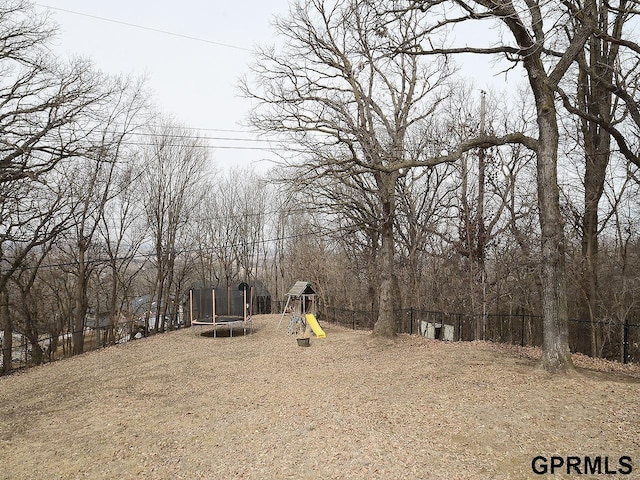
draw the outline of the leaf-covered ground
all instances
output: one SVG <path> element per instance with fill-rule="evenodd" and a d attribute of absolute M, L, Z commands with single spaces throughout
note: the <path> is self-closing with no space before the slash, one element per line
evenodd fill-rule
<path fill-rule="evenodd" d="M 233 479 L 505 479 L 554 478 L 640 478 L 640 368 L 575 357 L 580 369 L 572 376 L 550 376 L 536 367 L 536 351 L 481 343 L 447 343 L 400 335 L 396 340 L 379 340 L 368 334 L 325 325 L 326 339 L 311 338 L 311 348 L 298 348 L 295 338 L 287 335 L 285 323 L 276 331 L 279 315 L 255 318 L 253 335 L 215 338 L 183 330 L 126 344 L 0 378 L 0 479 L 58 478 L 63 479 Z M 634 462 L 631 475 L 535 475 L 530 464 L 535 456 L 587 457 L 607 459 L 610 470 L 620 468 L 619 457 L 630 456 Z"/>

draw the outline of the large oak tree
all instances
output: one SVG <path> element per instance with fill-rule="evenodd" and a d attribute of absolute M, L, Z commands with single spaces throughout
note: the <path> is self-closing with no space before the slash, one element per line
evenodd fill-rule
<path fill-rule="evenodd" d="M 559 84 L 583 50 L 585 45 L 596 30 L 594 1 L 582 2 L 546 2 L 534 0 L 479 0 L 475 1 L 457 0 L 421 0 L 408 2 L 409 11 L 418 10 L 433 13 L 416 41 L 425 55 L 462 54 L 499 55 L 523 68 L 536 106 L 537 138 L 523 142 L 536 153 L 537 171 L 538 203 L 541 229 L 542 299 L 544 330 L 542 365 L 548 371 L 567 371 L 573 368 L 569 347 L 564 224 L 560 209 L 557 165 L 559 140 L 558 113 L 556 102 L 556 92 Z M 498 27 L 499 36 L 489 34 L 477 37 L 472 45 L 452 45 L 447 41 L 438 42 L 447 33 L 459 26 L 470 27 L 478 23 L 487 27 Z M 566 43 L 560 42 L 562 25 L 575 21 L 578 26 Z"/>
<path fill-rule="evenodd" d="M 250 78 L 243 82 L 244 93 L 258 103 L 251 118 L 254 126 L 265 132 L 281 134 L 299 146 L 284 163 L 295 168 L 294 181 L 312 198 L 343 218 L 347 217 L 367 219 L 367 224 L 359 226 L 366 231 L 375 231 L 379 245 L 377 270 L 380 276 L 378 315 L 374 328 L 375 335 L 394 336 L 397 330 L 394 308 L 397 282 L 394 271 L 395 244 L 394 231 L 399 180 L 413 167 L 427 167 L 455 160 L 465 151 L 484 143 L 486 139 L 465 142 L 450 149 L 436 123 L 441 101 L 452 93 L 451 75 L 454 69 L 445 56 L 426 59 L 415 55 L 418 50 L 400 52 L 393 47 L 413 41 L 419 33 L 425 15 L 417 8 L 399 17 L 388 9 L 393 2 L 378 1 L 360 2 L 353 0 L 308 0 L 294 4 L 288 17 L 276 21 L 275 26 L 282 42 L 281 48 L 261 50 Z M 360 214 L 345 212 L 345 204 Z M 494 139 L 498 144 L 506 139 Z"/>

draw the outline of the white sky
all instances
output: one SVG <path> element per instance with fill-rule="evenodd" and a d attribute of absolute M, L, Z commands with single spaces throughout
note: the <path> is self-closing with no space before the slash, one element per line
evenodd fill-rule
<path fill-rule="evenodd" d="M 157 108 L 189 127 L 201 129 L 205 135 L 214 138 L 209 143 L 216 147 L 212 152 L 214 163 L 224 169 L 234 166 L 253 166 L 260 171 L 270 166 L 264 159 L 275 158 L 271 152 L 251 149 L 269 144 L 245 140 L 258 138 L 240 124 L 246 120 L 249 101 L 240 97 L 237 87 L 239 77 L 245 73 L 252 60 L 251 50 L 257 45 L 268 45 L 275 41 L 270 23 L 274 15 L 287 15 L 289 0 L 183 0 L 179 2 L 165 0 L 147 1 L 125 0 L 94 1 L 78 0 L 39 0 L 35 7 L 41 11 L 48 7 L 53 18 L 59 26 L 59 34 L 53 47 L 64 57 L 79 55 L 91 58 L 97 68 L 107 73 L 146 76 Z M 488 72 L 488 59 L 468 56 L 457 61 L 465 61 L 465 69 L 473 78 L 478 89 L 505 89 L 505 76 L 494 76 Z M 117 23 L 123 22 L 205 40 L 199 41 Z M 223 43 L 229 47 L 208 42 Z M 232 141 L 226 138 L 246 139 Z M 227 132 L 212 130 L 236 130 Z"/>
<path fill-rule="evenodd" d="M 130 74 L 147 77 L 147 85 L 159 109 L 187 126 L 200 129 L 249 130 L 239 124 L 246 119 L 248 101 L 239 97 L 237 86 L 239 77 L 245 73 L 252 58 L 251 50 L 257 45 L 274 43 L 270 22 L 275 14 L 284 15 L 288 12 L 288 0 L 250 1 L 195 0 L 167 1 L 110 0 L 106 2 L 79 0 L 44 0 L 36 2 L 36 7 L 40 12 L 49 6 L 51 15 L 60 28 L 53 47 L 64 57 L 79 55 L 91 58 L 98 69 L 111 74 Z M 273 158 L 269 152 L 234 148 L 243 147 L 269 146 L 264 143 L 223 140 L 210 140 L 211 145 L 228 147 L 213 149 L 214 163 L 223 168 L 235 165 L 265 167 L 264 158 Z M 234 46 L 235 48 L 174 36 L 112 22 L 118 21 Z M 208 137 L 225 138 L 258 138 L 253 133 L 207 131 L 202 132 Z M 113 21 L 102 20 L 85 15 L 102 17 Z M 80 15 L 63 11 L 61 9 L 86 14 Z"/>

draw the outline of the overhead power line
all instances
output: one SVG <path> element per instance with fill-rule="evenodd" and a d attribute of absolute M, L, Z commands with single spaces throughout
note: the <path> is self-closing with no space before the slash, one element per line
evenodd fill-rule
<path fill-rule="evenodd" d="M 341 229 L 335 229 L 322 232 L 317 231 L 280 236 L 274 238 L 262 239 L 251 241 L 245 241 L 240 243 L 229 245 L 214 246 L 212 250 L 220 250 L 230 248 L 246 247 L 258 245 L 264 245 L 281 241 L 292 240 L 308 237 L 329 237 L 334 234 L 338 233 Z M 113 261 L 142 260 L 147 260 L 154 259 L 157 255 L 156 251 L 146 253 L 138 253 L 128 256 L 108 258 L 106 257 L 101 257 L 90 259 L 85 262 L 88 265 L 95 265 L 106 264 Z M 49 269 L 65 267 L 71 267 L 79 265 L 79 261 L 71 261 L 67 262 L 62 262 L 43 264 L 36 267 L 27 265 L 19 267 L 19 270 L 26 271 L 36 269 Z M 174 254 L 187 254 L 202 253 L 202 248 L 176 248 Z M 0 269 L 3 275 L 10 270 Z"/>
<path fill-rule="evenodd" d="M 259 133 L 248 130 L 234 129 L 205 128 L 195 127 L 188 126 L 176 125 L 175 127 L 169 126 L 167 127 L 176 129 L 204 131 L 218 132 L 235 133 L 244 133 L 242 134 Z M 149 125 L 149 127 L 154 128 L 159 128 L 162 126 L 153 125 Z"/>
<path fill-rule="evenodd" d="M 222 145 L 195 144 L 193 145 L 188 145 L 189 147 L 215 150 L 219 149 L 234 150 L 246 150 L 269 151 L 273 152 L 282 151 L 290 152 L 307 153 L 306 151 L 301 149 L 277 147 L 257 146 L 244 146 Z M 124 141 L 123 144 L 131 146 L 150 147 L 158 146 L 156 144 L 148 142 Z M 186 145 L 175 143 L 173 144 L 162 144 L 163 147 L 183 147 Z"/>
<path fill-rule="evenodd" d="M 202 135 L 184 134 L 176 134 L 166 133 L 168 134 L 149 132 L 132 132 L 131 135 L 134 135 L 146 137 L 155 137 L 183 139 L 209 140 L 224 141 L 252 142 L 269 143 L 273 143 L 276 141 L 267 139 L 246 138 L 223 137 Z"/>
<path fill-rule="evenodd" d="M 36 3 L 35 5 L 52 10 L 54 10 L 95 19 L 107 22 L 123 25 L 130 27 L 177 37 L 200 42 L 211 44 L 222 47 L 251 52 L 251 49 L 230 44 L 210 40 L 183 34 L 146 26 L 118 20 L 95 15 L 52 6 L 43 4 Z"/>
<path fill-rule="evenodd" d="M 183 147 L 209 149 L 276 151 L 293 151 L 301 153 L 307 153 L 297 142 L 285 139 L 280 140 L 225 136 L 214 136 L 194 134 L 183 134 L 144 132 L 133 131 L 125 134 L 119 143 L 123 145 L 145 147 Z M 230 142 L 241 143 L 239 145 L 200 143 L 181 143 L 182 140 L 190 140 L 196 142 L 200 141 L 207 142 L 213 141 L 218 142 Z M 168 139 L 169 143 L 159 143 L 152 141 L 155 139 Z M 294 146 L 288 149 L 283 146 L 288 144 Z M 222 130 L 210 129 L 210 131 L 232 131 L 230 130 Z M 193 128 L 195 131 L 208 129 L 199 129 Z M 83 132 L 86 136 L 89 132 Z M 244 143 L 249 145 L 242 145 Z"/>
<path fill-rule="evenodd" d="M 247 134 L 257 134 L 261 133 L 244 130 L 224 129 L 191 127 L 179 126 L 164 126 L 148 125 L 152 131 L 141 131 L 117 132 L 127 137 L 144 137 L 159 138 L 182 139 L 214 141 L 237 142 L 264 143 L 271 145 L 293 144 L 297 146 L 300 144 L 291 139 L 281 138 L 259 138 L 224 136 L 218 136 L 204 135 L 199 132 L 218 132 L 249 135 Z M 155 128 L 159 130 L 171 132 L 172 130 L 181 131 L 185 131 L 188 133 L 164 133 L 153 130 Z M 82 132 L 81 130 L 67 128 L 67 131 L 81 132 L 88 136 L 89 131 Z M 189 131 L 195 132 L 192 135 Z"/>

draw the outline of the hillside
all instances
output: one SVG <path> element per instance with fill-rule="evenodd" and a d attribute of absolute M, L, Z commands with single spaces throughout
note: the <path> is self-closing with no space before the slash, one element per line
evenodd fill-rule
<path fill-rule="evenodd" d="M 540 370 L 528 355 L 486 344 L 446 343 L 405 336 L 394 341 L 373 339 L 370 334 L 324 325 L 328 338 L 311 340 L 311 348 L 300 348 L 286 332 L 286 324 L 276 331 L 279 316 L 256 317 L 254 334 L 244 337 L 195 336 L 186 329 L 87 354 L 0 379 L 0 479 L 62 478 L 121 479 L 223 479 L 240 478 L 263 479 L 357 479 L 505 479 L 542 478 L 532 473 L 531 462 L 535 456 L 608 456 L 610 468 L 618 468 L 619 457 L 632 456 L 637 474 L 640 469 L 640 368 L 628 367 L 629 375 L 582 369 L 570 377 L 552 377 Z"/>

